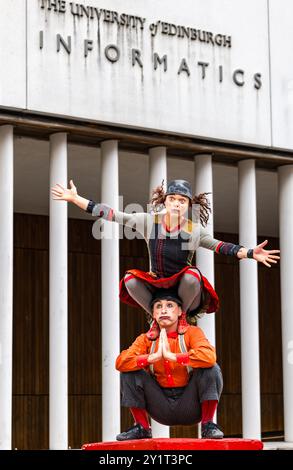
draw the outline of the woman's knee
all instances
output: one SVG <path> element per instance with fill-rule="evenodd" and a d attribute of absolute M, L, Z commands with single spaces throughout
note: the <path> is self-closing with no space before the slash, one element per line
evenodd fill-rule
<path fill-rule="evenodd" d="M 133 291 L 137 288 L 138 284 L 140 281 L 136 279 L 136 278 L 129 274 L 126 274 L 124 277 L 124 279 L 125 285 L 128 291 Z"/>
<path fill-rule="evenodd" d="M 199 272 L 195 269 L 188 269 L 184 274 L 181 279 L 181 282 L 185 283 L 183 284 L 185 285 L 192 286 L 192 287 L 196 284 L 200 284 L 200 280 L 201 280 Z"/>

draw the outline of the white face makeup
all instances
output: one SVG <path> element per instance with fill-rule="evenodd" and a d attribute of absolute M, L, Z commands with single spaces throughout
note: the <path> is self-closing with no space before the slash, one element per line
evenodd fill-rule
<path fill-rule="evenodd" d="M 186 197 L 178 194 L 173 194 L 175 195 L 167 195 L 165 201 L 165 206 L 167 211 L 171 216 L 175 216 L 180 217 L 184 216 L 188 210 L 189 204 L 189 198 Z"/>
<path fill-rule="evenodd" d="M 181 308 L 175 301 L 163 299 L 164 300 L 158 300 L 154 303 L 153 308 L 153 317 L 157 322 L 161 328 L 166 328 L 167 330 L 176 325 L 177 325 L 179 317 L 181 316 L 182 312 Z"/>

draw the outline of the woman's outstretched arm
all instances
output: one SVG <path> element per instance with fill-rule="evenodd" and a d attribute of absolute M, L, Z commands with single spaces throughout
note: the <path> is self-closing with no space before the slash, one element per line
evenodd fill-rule
<path fill-rule="evenodd" d="M 70 180 L 70 189 L 65 188 L 61 185 L 57 183 L 51 190 L 53 199 L 62 201 L 71 202 L 89 213 L 94 217 L 101 218 L 110 221 L 116 222 L 123 225 L 128 225 L 144 236 L 146 236 L 148 230 L 148 226 L 151 222 L 151 218 L 150 214 L 143 212 L 126 213 L 112 208 L 108 205 L 104 203 L 97 203 L 93 201 L 82 197 L 77 194 L 77 189 L 72 180 Z"/>
<path fill-rule="evenodd" d="M 267 267 L 271 267 L 271 263 L 276 264 L 280 257 L 280 250 L 265 250 L 264 247 L 269 242 L 266 240 L 252 249 L 249 249 L 240 245 L 236 245 L 232 243 L 227 242 L 223 242 L 212 237 L 207 230 L 201 227 L 200 234 L 200 246 L 211 250 L 217 253 L 226 255 L 235 256 L 239 259 L 252 258 L 259 262 L 261 262 L 267 266 Z"/>
<path fill-rule="evenodd" d="M 57 183 L 51 190 L 52 196 L 54 200 L 59 200 L 64 201 L 71 202 L 79 207 L 84 210 L 87 210 L 88 205 L 90 201 L 89 200 L 82 197 L 77 194 L 77 189 L 72 180 L 70 180 L 70 189 L 66 189 L 61 185 Z"/>

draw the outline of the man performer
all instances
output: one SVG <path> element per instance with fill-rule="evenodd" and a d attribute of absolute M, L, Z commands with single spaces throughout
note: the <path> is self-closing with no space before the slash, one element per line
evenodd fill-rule
<path fill-rule="evenodd" d="M 155 290 L 151 303 L 153 319 L 157 321 L 160 329 L 159 337 L 151 341 L 146 334 L 141 334 L 128 349 L 121 352 L 116 361 L 116 369 L 121 372 L 121 384 L 122 406 L 129 407 L 135 422 L 133 427 L 117 435 L 116 440 L 121 441 L 135 439 L 151 438 L 152 434 L 148 419 L 148 414 L 158 422 L 165 425 L 189 425 L 201 422 L 202 438 L 215 439 L 223 439 L 223 433 L 213 421 L 213 417 L 217 407 L 223 386 L 221 370 L 216 361 L 215 349 L 209 342 L 199 327 L 189 325 L 184 334 L 178 334 L 178 325 L 182 310 L 182 302 L 175 288 L 164 289 Z"/>

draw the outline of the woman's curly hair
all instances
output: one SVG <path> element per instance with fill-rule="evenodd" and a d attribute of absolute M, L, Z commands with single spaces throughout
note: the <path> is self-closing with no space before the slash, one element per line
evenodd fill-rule
<path fill-rule="evenodd" d="M 211 213 L 210 201 L 208 200 L 207 195 L 212 193 L 201 193 L 198 195 L 194 195 L 190 202 L 190 206 L 197 203 L 200 207 L 200 219 L 201 225 L 206 226 L 209 218 L 209 214 Z M 164 204 L 165 203 L 166 195 L 164 188 L 164 181 L 163 179 L 161 185 L 153 189 L 151 198 L 150 203 L 152 208 L 154 212 L 159 212 Z"/>

